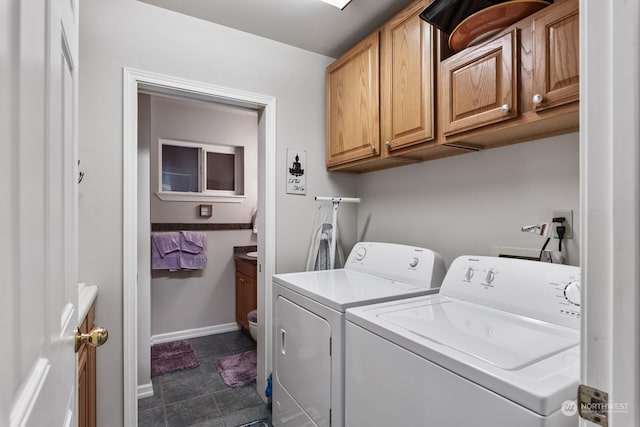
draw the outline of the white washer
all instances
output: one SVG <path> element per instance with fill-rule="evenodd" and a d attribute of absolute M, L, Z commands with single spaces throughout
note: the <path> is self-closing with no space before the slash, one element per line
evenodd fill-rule
<path fill-rule="evenodd" d="M 552 427 L 577 426 L 576 406 L 564 402 L 575 401 L 579 379 L 580 271 L 578 267 L 502 258 L 465 256 L 457 258 L 449 268 L 439 294 L 350 309 L 346 312 L 346 425 L 354 427 L 368 426 L 477 427 Z"/>
<path fill-rule="evenodd" d="M 444 276 L 445 268 L 441 255 L 427 249 L 394 244 L 362 242 L 353 247 L 343 269 L 274 275 L 273 280 L 273 424 L 277 426 L 344 426 L 344 313 L 347 308 L 427 294 L 436 292 Z"/>

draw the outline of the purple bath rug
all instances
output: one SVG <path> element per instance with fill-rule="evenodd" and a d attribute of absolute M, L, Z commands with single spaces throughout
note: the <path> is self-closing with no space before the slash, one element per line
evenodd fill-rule
<path fill-rule="evenodd" d="M 255 383 L 257 374 L 256 363 L 257 365 L 256 349 L 223 357 L 216 360 L 217 371 L 221 376 L 225 384 L 229 387 L 239 387 Z"/>
<path fill-rule="evenodd" d="M 181 370 L 198 367 L 200 363 L 190 342 L 185 340 L 153 345 L 151 348 L 151 376 L 153 377 Z"/>

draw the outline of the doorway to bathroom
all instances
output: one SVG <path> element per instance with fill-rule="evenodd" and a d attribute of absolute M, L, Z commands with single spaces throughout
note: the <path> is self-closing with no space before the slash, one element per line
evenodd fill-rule
<path fill-rule="evenodd" d="M 275 98 L 136 70 L 124 69 L 124 183 L 142 183 L 138 185 L 126 185 L 123 209 L 124 231 L 124 386 L 125 425 L 137 425 L 137 397 L 149 392 L 151 386 L 148 367 L 151 330 L 149 317 L 151 311 L 149 249 L 149 226 L 152 218 L 149 200 L 155 198 L 160 199 L 148 177 L 156 177 L 157 193 L 164 193 L 162 186 L 161 163 L 157 160 L 163 148 L 157 140 L 154 150 L 139 151 L 138 141 L 141 136 L 148 139 L 150 146 L 158 139 L 190 143 L 199 142 L 212 143 L 218 147 L 233 145 L 220 140 L 208 141 L 188 133 L 183 137 L 169 134 L 167 130 L 179 127 L 189 128 L 188 118 L 179 119 L 179 110 L 188 110 L 196 105 L 234 116 L 257 122 L 255 131 L 257 142 L 250 166 L 251 149 L 244 147 L 241 151 L 245 169 L 252 168 L 254 183 L 244 182 L 242 173 L 240 189 L 235 195 L 239 200 L 223 203 L 209 203 L 212 199 L 205 194 L 182 206 L 173 199 L 166 202 L 171 206 L 187 210 L 174 218 L 162 218 L 161 223 L 185 223 L 189 215 L 199 217 L 203 205 L 207 216 L 211 205 L 223 218 L 226 206 L 241 205 L 253 190 L 255 205 L 247 207 L 245 222 L 256 228 L 257 234 L 252 237 L 257 247 L 258 315 L 257 378 L 256 389 L 263 399 L 266 380 L 270 371 L 270 319 L 268 299 L 271 293 L 271 285 L 267 279 L 274 271 L 275 196 Z M 150 134 L 147 126 L 140 126 L 139 118 L 150 114 L 153 102 L 165 112 L 154 120 L 160 121 L 166 129 Z M 191 330 L 192 336 L 225 331 L 235 327 L 233 320 L 212 327 Z M 170 292 L 167 283 L 173 281 L 178 288 L 180 282 L 161 275 L 155 279 Z M 231 274 L 222 267 L 221 275 Z M 196 278 L 202 282 L 210 279 L 200 277 Z M 171 339 L 170 333 L 163 338 Z M 155 172 L 150 171 L 153 164 Z"/>
<path fill-rule="evenodd" d="M 254 109 L 205 101 L 177 98 L 138 91 L 138 231 L 140 244 L 138 248 L 138 398 L 147 397 L 152 393 L 149 367 L 150 353 L 146 337 L 151 337 L 150 346 L 238 330 L 238 322 L 248 334 L 247 311 L 238 320 L 238 313 L 247 290 L 235 287 L 234 260 L 239 258 L 236 253 L 257 251 L 257 228 L 255 224 L 258 193 L 258 113 Z M 257 288 L 253 285 L 250 310 L 257 309 Z M 256 259 L 251 259 L 252 276 L 255 285 Z"/>

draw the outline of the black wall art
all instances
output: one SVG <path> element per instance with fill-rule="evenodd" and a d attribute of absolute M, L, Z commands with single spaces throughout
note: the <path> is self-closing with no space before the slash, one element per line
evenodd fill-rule
<path fill-rule="evenodd" d="M 302 151 L 287 149 L 287 177 L 286 194 L 293 194 L 306 195 L 306 151 Z"/>

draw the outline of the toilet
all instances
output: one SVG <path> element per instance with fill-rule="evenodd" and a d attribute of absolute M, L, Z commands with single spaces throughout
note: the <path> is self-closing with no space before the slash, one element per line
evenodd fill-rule
<path fill-rule="evenodd" d="M 249 330 L 250 334 L 254 341 L 257 341 L 257 325 L 258 327 L 257 318 L 257 310 L 252 310 L 254 311 L 249 312 L 247 316 L 249 325 Z"/>

